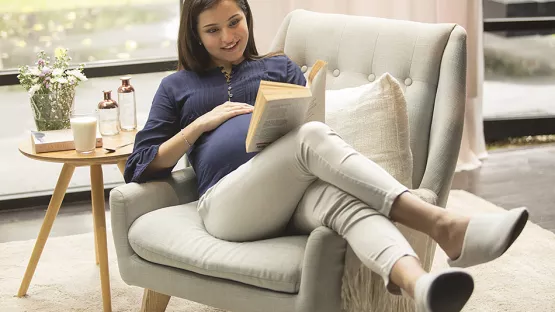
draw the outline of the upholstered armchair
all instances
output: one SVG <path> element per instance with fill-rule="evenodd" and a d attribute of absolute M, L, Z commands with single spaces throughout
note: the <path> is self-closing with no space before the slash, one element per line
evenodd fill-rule
<path fill-rule="evenodd" d="M 362 268 L 345 241 L 331 230 L 321 226 L 306 236 L 286 236 L 255 242 L 235 243 L 218 240 L 207 233 L 196 210 L 197 192 L 195 175 L 191 167 L 173 173 L 169 178 L 142 184 L 131 183 L 114 188 L 110 195 L 111 220 L 120 273 L 125 283 L 145 288 L 143 307 L 146 311 L 164 311 L 170 297 L 175 296 L 230 311 L 245 312 L 269 312 L 410 311 L 413 307 L 405 298 L 387 294 L 381 280 Z M 282 50 L 306 72 L 318 58 L 328 61 L 327 89 L 336 89 L 366 84 L 387 71 L 401 83 L 407 100 L 413 165 L 412 181 L 407 185 L 427 200 L 444 207 L 448 196 L 460 146 L 465 98 L 466 36 L 464 29 L 454 24 L 429 24 L 376 18 L 326 14 L 297 10 L 286 17 L 273 43 L 273 50 Z M 435 244 L 425 235 L 400 227 L 418 253 L 425 267 L 429 268 L 433 259 Z"/>

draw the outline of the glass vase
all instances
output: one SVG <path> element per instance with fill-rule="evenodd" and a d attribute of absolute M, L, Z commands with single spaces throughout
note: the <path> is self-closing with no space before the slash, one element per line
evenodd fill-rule
<path fill-rule="evenodd" d="M 35 93 L 30 99 L 32 109 L 37 131 L 43 131 L 67 129 L 70 129 L 70 118 L 74 103 L 75 88 L 61 88 L 63 89 L 54 90 L 49 93 Z"/>

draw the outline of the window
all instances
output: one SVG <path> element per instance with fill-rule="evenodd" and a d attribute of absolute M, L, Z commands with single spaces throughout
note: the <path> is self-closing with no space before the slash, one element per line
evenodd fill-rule
<path fill-rule="evenodd" d="M 59 47 L 69 48 L 74 63 L 85 63 L 172 57 L 176 58 L 176 41 L 179 18 L 180 0 L 135 0 L 131 1 L 95 0 L 60 0 L 54 1 L 34 0 L 0 1 L 0 48 L 0 70 L 14 69 L 22 65 L 29 65 L 36 61 L 36 53 L 43 50 L 52 55 L 54 50 Z"/>
<path fill-rule="evenodd" d="M 485 25 L 484 42 L 485 77 L 483 106 L 485 120 L 517 118 L 555 117 L 555 50 L 555 1 L 523 0 L 484 0 L 483 4 Z"/>
<path fill-rule="evenodd" d="M 32 65 L 36 60 L 36 53 L 43 50 L 52 56 L 57 47 L 69 48 L 73 64 L 86 63 L 86 74 L 90 79 L 76 89 L 75 107 L 79 110 L 91 110 L 99 103 L 104 89 L 116 90 L 120 83 L 117 75 L 132 74 L 132 83 L 137 91 L 137 110 L 139 122 L 145 122 L 154 94 L 162 78 L 174 70 L 177 57 L 176 42 L 181 1 L 177 0 L 60 0 L 56 1 L 34 0 L 19 0 L 15 1 L 0 1 L 0 83 L 0 106 L 3 110 L 0 125 L 0 152 L 2 159 L 0 166 L 0 185 L 4 186 L 0 192 L 0 200 L 44 195 L 53 192 L 62 164 L 47 163 L 29 159 L 18 152 L 18 144 L 29 136 L 28 130 L 35 128 L 27 93 L 18 83 L 14 70 L 22 65 Z M 87 190 L 91 184 L 87 168 L 77 168 L 67 192 Z M 104 178 L 106 187 L 116 186 L 124 180 L 115 166 L 104 166 Z M 139 76 L 138 72 L 151 72 Z M 181 161 L 177 167 L 183 166 Z"/>

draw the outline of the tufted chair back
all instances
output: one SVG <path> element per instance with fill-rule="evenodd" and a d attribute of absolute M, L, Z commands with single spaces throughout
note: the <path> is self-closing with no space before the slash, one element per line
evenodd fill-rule
<path fill-rule="evenodd" d="M 358 86 L 372 81 L 387 71 L 404 86 L 408 107 L 413 165 L 413 188 L 426 188 L 438 195 L 438 204 L 445 205 L 459 149 L 465 98 L 465 77 L 466 57 L 464 40 L 456 40 L 467 37 L 464 29 L 454 24 L 433 24 L 358 16 L 353 16 L 319 13 L 302 10 L 295 10 L 287 16 L 272 44 L 271 51 L 283 50 L 306 73 L 318 58 L 328 62 L 327 89 L 338 89 Z"/>

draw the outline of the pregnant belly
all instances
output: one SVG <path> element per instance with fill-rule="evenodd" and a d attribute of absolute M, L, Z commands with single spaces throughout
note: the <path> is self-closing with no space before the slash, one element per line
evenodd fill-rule
<path fill-rule="evenodd" d="M 250 123 L 251 113 L 234 117 L 225 122 L 205 137 L 202 150 L 202 155 L 198 155 L 206 165 L 215 168 L 221 168 L 226 167 L 235 169 L 253 157 L 256 153 L 246 153 L 245 142 L 249 124 Z"/>

